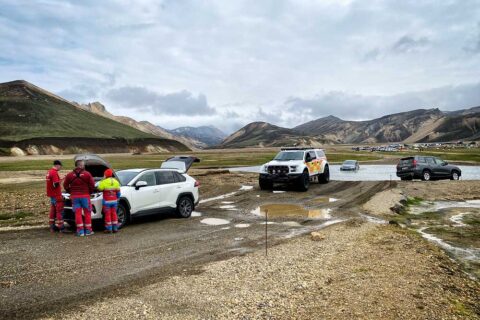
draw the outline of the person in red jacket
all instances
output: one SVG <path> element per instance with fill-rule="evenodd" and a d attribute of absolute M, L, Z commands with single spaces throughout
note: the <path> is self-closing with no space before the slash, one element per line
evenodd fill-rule
<path fill-rule="evenodd" d="M 64 183 L 64 189 L 70 193 L 74 212 L 75 212 L 75 220 L 77 228 L 77 236 L 88 236 L 93 234 L 91 219 L 91 211 L 90 194 L 94 192 L 95 184 L 93 177 L 89 172 L 85 170 L 85 164 L 83 160 L 77 160 L 75 163 L 76 168 L 66 176 Z M 84 215 L 84 220 L 82 217 L 82 212 Z"/>
<path fill-rule="evenodd" d="M 65 231 L 63 219 L 63 210 L 64 206 L 61 187 L 61 179 L 59 175 L 59 171 L 62 167 L 62 163 L 58 160 L 53 161 L 53 167 L 49 170 L 46 176 L 46 192 L 48 197 L 50 197 L 50 206 L 49 219 L 50 231 L 54 232 L 58 231 L 63 232 Z"/>

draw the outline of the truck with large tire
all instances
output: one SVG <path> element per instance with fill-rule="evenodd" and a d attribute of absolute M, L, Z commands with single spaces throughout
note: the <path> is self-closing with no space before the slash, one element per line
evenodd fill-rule
<path fill-rule="evenodd" d="M 330 172 L 327 158 L 323 149 L 319 149 L 307 147 L 298 148 L 293 146 L 292 148 L 282 148 L 273 160 L 261 166 L 259 177 L 259 185 L 262 190 L 272 190 L 275 183 L 285 183 L 292 184 L 300 191 L 307 191 L 310 185 L 310 182 L 327 183 L 330 181 Z"/>

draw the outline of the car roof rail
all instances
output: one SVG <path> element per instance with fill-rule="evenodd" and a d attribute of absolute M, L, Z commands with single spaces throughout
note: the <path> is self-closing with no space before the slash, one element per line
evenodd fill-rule
<path fill-rule="evenodd" d="M 313 150 L 317 148 L 312 147 L 283 147 L 282 146 L 281 151 L 299 150 Z"/>

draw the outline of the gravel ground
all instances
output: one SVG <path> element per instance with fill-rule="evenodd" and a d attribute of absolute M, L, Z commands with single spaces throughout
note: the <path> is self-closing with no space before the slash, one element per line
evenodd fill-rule
<path fill-rule="evenodd" d="M 322 230 L 325 240 L 313 241 L 307 235 L 269 249 L 267 258 L 263 251 L 206 265 L 201 274 L 177 276 L 144 287 L 127 296 L 107 297 L 93 304 L 81 305 L 75 310 L 54 315 L 54 319 L 114 318 L 119 319 L 141 318 L 146 319 L 403 319 L 480 319 L 480 307 L 477 300 L 480 295 L 479 283 L 468 278 L 442 251 L 409 232 L 398 228 L 365 223 L 356 220 Z"/>

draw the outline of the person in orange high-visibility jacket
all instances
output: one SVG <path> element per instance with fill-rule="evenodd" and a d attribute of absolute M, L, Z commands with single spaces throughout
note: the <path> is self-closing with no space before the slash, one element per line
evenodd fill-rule
<path fill-rule="evenodd" d="M 120 191 L 120 184 L 118 180 L 113 177 L 113 172 L 111 169 L 107 169 L 104 174 L 105 178 L 100 182 L 98 186 L 98 190 L 103 192 L 103 209 L 105 220 L 105 233 L 114 233 L 118 232 L 118 225 L 117 208 L 118 200 L 121 194 Z"/>

